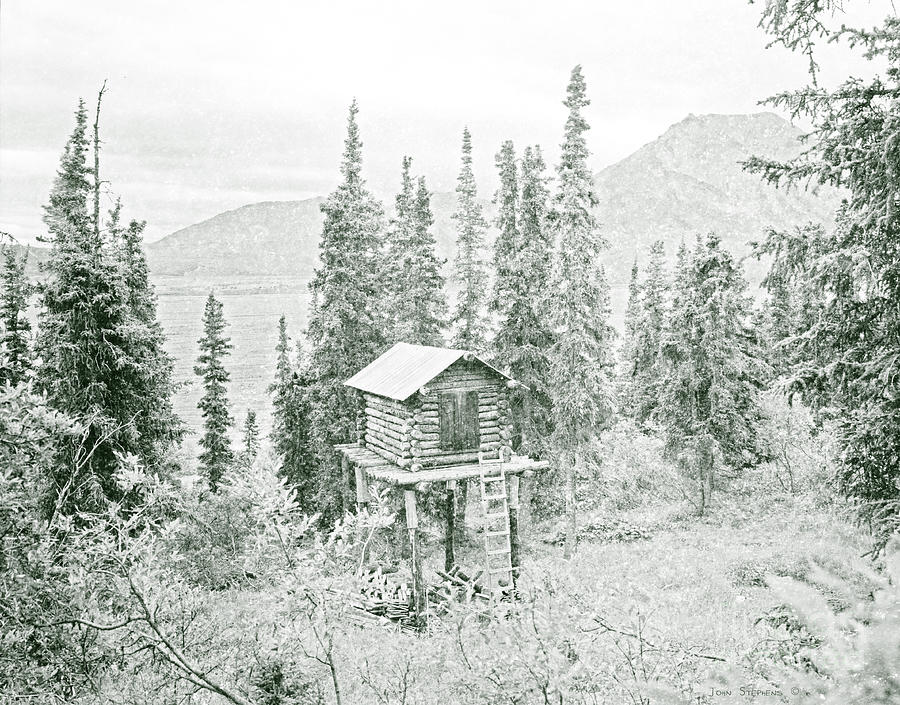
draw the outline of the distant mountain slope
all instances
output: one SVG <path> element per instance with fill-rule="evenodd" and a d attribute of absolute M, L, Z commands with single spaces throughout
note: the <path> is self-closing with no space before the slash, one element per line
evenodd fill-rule
<path fill-rule="evenodd" d="M 830 223 L 838 199 L 834 191 L 825 189 L 820 194 L 775 189 L 742 170 L 739 162 L 754 154 L 786 160 L 800 152 L 799 130 L 775 114 L 689 116 L 625 159 L 595 174 L 600 219 L 612 247 L 604 256 L 614 289 L 625 284 L 633 257 L 643 258 L 654 239 L 664 239 L 672 255 L 682 239 L 692 240 L 697 234 L 715 231 L 736 255 L 746 254 L 749 240 L 759 239 L 767 227 L 785 228 L 811 221 Z M 286 275 L 308 278 L 314 269 L 322 220 L 320 197 L 309 200 L 259 203 L 228 211 L 148 245 L 149 264 L 154 274 L 203 276 Z M 438 193 L 432 197 L 439 256 L 452 261 L 456 236 L 450 216 L 456 203 L 454 193 Z M 759 279 L 759 266 L 748 261 L 752 279 Z"/>
<path fill-rule="evenodd" d="M 767 227 L 786 228 L 812 221 L 830 224 L 837 204 L 837 192 L 827 188 L 816 194 L 794 190 L 778 190 L 741 169 L 740 162 L 755 154 L 785 160 L 799 154 L 801 131 L 771 112 L 748 115 L 718 115 L 690 116 L 669 128 L 664 134 L 626 158 L 596 174 L 595 183 L 600 204 L 599 215 L 612 246 L 607 258 L 611 280 L 620 286 L 625 281 L 635 254 L 642 260 L 653 240 L 663 239 L 672 255 L 682 239 L 693 240 L 697 233 L 717 232 L 729 249 L 741 256 L 748 251 L 747 242 L 760 239 Z M 748 261 L 752 279 L 759 279 L 759 266 Z"/>
<path fill-rule="evenodd" d="M 183 229 L 147 246 L 148 264 L 155 274 L 178 275 L 299 275 L 311 272 L 314 265 L 323 216 L 319 207 L 323 199 L 314 198 L 301 201 L 267 202 L 253 204 L 222 213 L 202 222 Z"/>

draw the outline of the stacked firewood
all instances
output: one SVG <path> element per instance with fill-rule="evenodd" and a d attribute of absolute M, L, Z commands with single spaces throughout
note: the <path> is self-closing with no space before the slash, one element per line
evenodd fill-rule
<path fill-rule="evenodd" d="M 439 613 L 446 610 L 447 604 L 452 601 L 461 601 L 470 602 L 476 600 L 489 601 L 490 597 L 489 593 L 478 581 L 484 571 L 479 570 L 475 575 L 470 577 L 457 565 L 453 565 L 448 572 L 437 570 L 436 574 L 442 579 L 441 583 L 432 587 L 429 596 L 437 604 Z"/>
<path fill-rule="evenodd" d="M 415 633 L 417 629 L 413 606 L 413 591 L 409 580 L 399 580 L 395 569 L 375 564 L 366 569 L 361 577 L 361 586 L 358 593 L 354 595 L 350 605 L 349 618 L 361 624 L 396 624 L 404 632 Z M 449 571 L 436 571 L 440 581 L 427 586 L 428 611 L 437 615 L 446 614 L 451 602 L 490 601 L 489 593 L 478 581 L 483 571 L 470 576 L 455 564 Z"/>

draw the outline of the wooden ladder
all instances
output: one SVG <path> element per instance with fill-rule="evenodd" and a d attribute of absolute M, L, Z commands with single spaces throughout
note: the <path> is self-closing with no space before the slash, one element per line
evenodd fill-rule
<path fill-rule="evenodd" d="M 488 474 L 488 466 L 482 468 L 480 476 L 482 505 L 484 521 L 485 565 L 485 574 L 487 578 L 487 585 L 492 599 L 499 600 L 507 593 L 512 594 L 513 588 L 513 574 L 512 569 L 508 497 L 506 487 L 506 479 L 502 464 L 496 464 L 497 472 Z"/>

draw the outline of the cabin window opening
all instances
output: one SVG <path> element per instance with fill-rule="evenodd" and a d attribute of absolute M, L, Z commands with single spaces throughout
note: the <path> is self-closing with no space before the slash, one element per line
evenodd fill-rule
<path fill-rule="evenodd" d="M 454 391 L 440 393 L 439 413 L 440 449 L 456 451 L 475 450 L 479 449 L 480 441 L 478 411 L 478 391 Z"/>

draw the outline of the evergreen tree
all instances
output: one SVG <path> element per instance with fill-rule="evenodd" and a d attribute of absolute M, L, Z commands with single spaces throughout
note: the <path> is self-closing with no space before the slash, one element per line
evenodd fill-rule
<path fill-rule="evenodd" d="M 174 359 L 165 349 L 165 334 L 158 319 L 156 295 L 149 277 L 149 271 L 143 246 L 144 221 L 131 220 L 126 228 L 120 226 L 121 204 L 118 200 L 109 215 L 108 230 L 109 252 L 114 255 L 121 279 L 127 292 L 127 303 L 131 320 L 127 329 L 127 346 L 136 361 L 129 371 L 130 407 L 133 413 L 134 447 L 139 449 L 138 453 L 149 467 L 159 468 L 163 463 L 169 448 L 182 439 L 185 432 L 183 423 L 174 412 L 173 399 L 177 386 L 174 380 Z"/>
<path fill-rule="evenodd" d="M 487 223 L 484 219 L 481 206 L 477 199 L 477 190 L 472 165 L 472 148 L 469 130 L 464 128 L 462 144 L 462 163 L 456 186 L 457 202 L 453 217 L 457 230 L 457 250 L 454 275 L 459 287 L 455 309 L 453 313 L 452 326 L 454 331 L 453 344 L 457 348 L 479 352 L 484 347 L 486 322 L 484 307 L 487 277 L 481 251 Z"/>
<path fill-rule="evenodd" d="M 221 479 L 234 460 L 228 433 L 233 421 L 230 414 L 227 396 L 228 373 L 224 366 L 224 359 L 233 347 L 225 333 L 226 323 L 221 302 L 210 292 L 205 305 L 203 320 L 204 333 L 198 341 L 200 350 L 194 372 L 203 379 L 204 393 L 198 405 L 204 421 L 204 432 L 200 440 L 202 450 L 199 459 L 209 481 L 210 487 L 215 492 Z"/>
<path fill-rule="evenodd" d="M 382 275 L 380 234 L 383 212 L 380 205 L 369 192 L 362 176 L 362 146 L 356 119 L 358 110 L 355 101 L 350 108 L 347 136 L 341 169 L 342 181 L 321 206 L 324 216 L 323 232 L 320 242 L 320 264 L 310 284 L 312 297 L 310 321 L 307 332 L 310 350 L 310 373 L 315 381 L 312 392 L 313 414 L 312 423 L 313 441 L 320 468 L 322 519 L 329 520 L 349 502 L 349 486 L 334 475 L 333 444 L 355 440 L 357 420 L 361 410 L 357 392 L 344 386 L 343 382 L 373 360 L 384 347 L 383 323 L 380 312 Z"/>
<path fill-rule="evenodd" d="M 556 457 L 565 475 L 565 498 L 568 530 L 565 545 L 565 555 L 570 558 L 575 551 L 576 530 L 575 503 L 577 469 L 581 465 L 583 445 L 594 431 L 605 423 L 612 413 L 611 366 L 611 347 L 614 334 L 609 324 L 609 292 L 604 270 L 598 259 L 598 253 L 608 245 L 600 234 L 594 212 L 597 202 L 588 163 L 589 152 L 584 133 L 590 128 L 581 112 L 589 103 L 580 66 L 576 66 L 572 72 L 564 104 L 569 110 L 558 173 L 558 186 L 551 223 L 557 236 L 557 247 L 553 270 L 549 314 L 555 338 L 549 353 L 549 375 L 554 414 L 554 447 Z"/>
<path fill-rule="evenodd" d="M 625 386 L 626 410 L 640 425 L 646 423 L 658 407 L 660 398 L 659 371 L 661 343 L 667 312 L 668 284 L 666 277 L 664 243 L 656 240 L 651 247 L 649 260 L 644 281 L 638 286 L 635 279 L 630 290 L 629 310 L 626 316 L 626 333 L 630 341 L 626 347 L 627 357 Z"/>
<path fill-rule="evenodd" d="M 876 547 L 882 546 L 900 523 L 900 394 L 900 375 L 895 374 L 900 353 L 900 310 L 896 304 L 900 299 L 900 214 L 897 207 L 897 177 L 900 161 L 895 129 L 900 119 L 900 73 L 896 70 L 900 20 L 893 11 L 871 30 L 830 24 L 833 2 L 766 3 L 761 23 L 776 42 L 810 57 L 811 82 L 806 87 L 776 94 L 769 103 L 798 119 L 808 118 L 812 128 L 803 153 L 787 163 L 760 158 L 750 159 L 746 167 L 774 183 L 841 186 L 846 197 L 833 232 L 811 234 L 813 243 L 798 242 L 793 233 L 785 233 L 780 250 L 786 259 L 775 267 L 788 271 L 805 248 L 803 267 L 795 281 L 822 305 L 818 315 L 798 320 L 803 329 L 790 336 L 792 353 L 801 356 L 790 363 L 788 383 L 813 405 L 828 405 L 839 421 L 838 485 L 860 510 L 860 518 L 878 534 Z M 848 77 L 842 84 L 826 89 L 816 81 L 814 50 L 819 41 L 846 47 L 885 69 L 868 78 Z M 780 258 L 777 237 L 770 240 L 768 250 Z"/>
<path fill-rule="evenodd" d="M 743 278 L 732 256 L 721 248 L 718 237 L 711 235 L 698 240 L 694 252 L 686 255 L 676 279 L 672 305 L 663 336 L 659 387 L 661 398 L 658 413 L 665 431 L 666 451 L 697 490 L 697 506 L 701 513 L 710 501 L 718 468 L 740 468 L 754 459 L 757 448 L 757 431 L 760 415 L 756 397 L 764 369 L 744 327 L 750 311 Z"/>
<path fill-rule="evenodd" d="M 388 232 L 387 265 L 389 276 L 386 308 L 391 320 L 391 333 L 389 342 L 404 342 L 426 345 L 441 345 L 443 341 L 441 331 L 445 325 L 446 313 L 443 278 L 440 272 L 441 262 L 435 254 L 436 243 L 430 229 L 433 224 L 429 193 L 423 177 L 419 177 L 416 189 L 410 172 L 411 158 L 404 157 L 401 179 L 401 189 L 396 198 L 396 212 Z"/>
<path fill-rule="evenodd" d="M 499 187 L 492 202 L 498 208 L 495 224 L 499 231 L 494 244 L 493 262 L 495 279 L 488 306 L 489 311 L 500 316 L 504 323 L 508 322 L 508 311 L 517 292 L 514 290 L 518 269 L 516 260 L 522 245 L 518 224 L 519 210 L 519 178 L 515 150 L 512 141 L 507 140 L 501 146 L 500 150 L 494 158 L 500 180 Z"/>
<path fill-rule="evenodd" d="M 8 383 L 14 385 L 24 381 L 29 377 L 32 366 L 30 345 L 31 325 L 27 315 L 27 310 L 32 287 L 25 274 L 25 269 L 28 257 L 28 250 L 19 259 L 12 246 L 3 246 L 4 267 L 2 275 L 3 287 L 0 297 L 0 322 L 2 322 L 2 336 L 0 344 L 5 349 L 0 374 L 0 384 Z"/>
<path fill-rule="evenodd" d="M 60 506 L 64 512 L 95 507 L 107 498 L 118 499 L 121 493 L 113 478 L 121 455 L 134 455 L 147 466 L 155 467 L 168 444 L 180 436 L 180 424 L 170 412 L 168 367 L 161 355 L 161 334 L 148 333 L 147 318 L 138 317 L 131 304 L 139 294 L 126 274 L 128 266 L 119 260 L 118 212 L 101 228 L 98 210 L 89 211 L 89 203 L 99 204 L 99 99 L 93 139 L 94 169 L 88 168 L 87 114 L 82 100 L 76 113 L 76 126 L 66 145 L 45 213 L 51 245 L 42 286 L 39 328 L 35 348 L 40 365 L 35 378 L 39 389 L 45 393 L 51 405 L 84 425 L 85 431 L 76 444 L 60 449 L 59 475 L 53 478 L 60 493 Z"/>
<path fill-rule="evenodd" d="M 503 204 L 497 225 L 501 232 L 496 242 L 494 255 L 497 280 L 490 306 L 500 317 L 494 348 L 499 363 L 528 388 L 518 387 L 511 392 L 511 409 L 515 427 L 514 445 L 518 451 L 541 457 L 547 454 L 547 443 L 552 431 L 552 423 L 547 354 L 553 339 L 541 302 L 545 299 L 550 280 L 553 245 L 551 229 L 548 223 L 548 198 L 544 161 L 539 147 L 526 147 L 523 154 L 520 178 L 516 176 L 511 143 L 506 143 L 498 156 L 498 167 L 501 172 L 501 188 L 497 196 L 497 204 Z"/>
<path fill-rule="evenodd" d="M 260 432 L 256 413 L 253 409 L 248 409 L 246 415 L 242 433 L 242 449 L 240 457 L 240 462 L 244 467 L 248 467 L 252 466 L 259 452 L 260 446 L 260 440 L 259 436 Z"/>
<path fill-rule="evenodd" d="M 275 379 L 269 390 L 273 400 L 273 428 L 271 434 L 272 445 L 280 460 L 280 474 L 296 489 L 298 505 L 311 514 L 315 508 L 316 485 L 316 465 L 311 440 L 311 414 L 309 388 L 312 382 L 303 364 L 296 370 L 290 356 L 290 347 L 285 316 L 281 316 L 279 323 L 276 374 Z"/>

